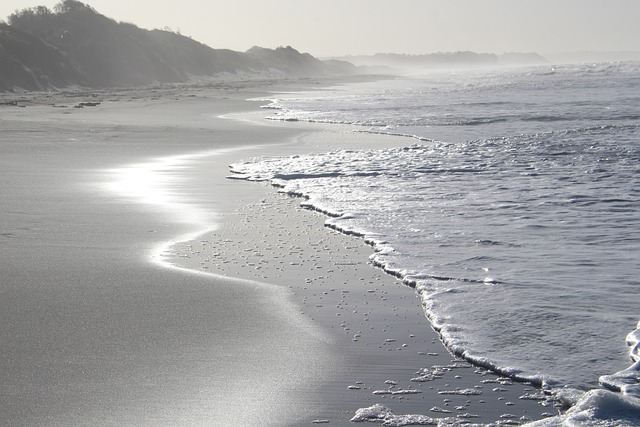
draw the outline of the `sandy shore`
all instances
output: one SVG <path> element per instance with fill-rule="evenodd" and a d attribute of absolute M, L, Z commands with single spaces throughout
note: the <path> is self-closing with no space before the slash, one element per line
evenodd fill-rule
<path fill-rule="evenodd" d="M 313 416 L 299 422 L 326 422 L 335 425 L 348 425 L 358 409 L 381 403 L 397 415 L 418 414 L 455 421 L 487 424 L 497 422 L 518 424 L 530 419 L 538 419 L 557 411 L 539 404 L 537 388 L 499 377 L 451 356 L 429 325 L 416 292 L 395 278 L 373 267 L 368 260 L 373 250 L 360 238 L 343 235 L 323 226 L 326 216 L 300 207 L 301 200 L 282 194 L 267 184 L 234 181 L 238 191 L 247 191 L 237 210 L 225 216 L 220 228 L 196 239 L 175 244 L 165 259 L 175 265 L 189 269 L 286 287 L 290 290 L 288 297 L 303 316 L 327 334 L 327 346 L 337 357 L 330 370 L 323 372 L 321 386 L 298 392 L 308 397 Z M 295 147 L 289 147 L 289 154 L 338 148 L 365 148 L 407 144 L 405 139 L 353 133 L 348 128 L 337 126 L 326 127 L 296 124 L 297 128 L 315 128 L 295 138 Z M 299 357 L 308 357 L 304 352 Z"/>
<path fill-rule="evenodd" d="M 477 422 L 514 421 L 556 411 L 521 397 L 536 391 L 531 387 L 501 379 L 451 358 L 430 328 L 413 291 L 366 263 L 372 249 L 359 240 L 322 228 L 323 216 L 298 208 L 298 202 L 263 185 L 226 179 L 228 164 L 252 156 L 293 154 L 342 146 L 356 147 L 405 143 L 397 139 L 355 134 L 344 128 L 221 119 L 217 116 L 256 108 L 244 100 L 272 89 L 238 84 L 177 90 L 150 88 L 141 91 L 46 95 L 1 106 L 0 193 L 2 200 L 0 308 L 0 379 L 5 391 L 0 397 L 0 424 L 16 426 L 121 425 L 307 425 L 317 422 L 348 426 L 357 409 L 381 403 L 398 415 L 417 413 Z M 166 260 L 185 269 L 165 267 Z"/>

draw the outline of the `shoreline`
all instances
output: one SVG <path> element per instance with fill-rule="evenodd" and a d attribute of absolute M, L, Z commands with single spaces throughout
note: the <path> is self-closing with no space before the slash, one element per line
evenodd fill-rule
<path fill-rule="evenodd" d="M 200 229 L 202 222 L 213 223 L 229 208 L 229 201 L 210 192 L 213 181 L 220 194 L 234 194 L 218 171 L 227 169 L 229 154 L 213 157 L 214 169 L 199 182 L 191 181 L 184 167 L 158 171 L 169 194 L 185 207 L 196 207 L 204 216 L 194 222 L 162 203 L 135 199 L 137 195 L 108 192 L 104 186 L 114 180 L 113 170 L 162 158 L 248 145 L 246 140 L 256 140 L 254 151 L 277 146 L 297 132 L 282 129 L 269 132 L 215 118 L 221 114 L 254 107 L 246 98 L 268 92 L 254 87 L 231 94 L 216 90 L 193 97 L 180 93 L 154 99 L 156 94 L 144 93 L 144 99 L 114 97 L 90 108 L 70 108 L 76 99 L 63 100 L 67 108 L 36 104 L 23 108 L 7 107 L 0 119 L 4 137 L 0 150 L 0 196 L 8 202 L 2 208 L 3 226 L 0 251 L 3 280 L 0 286 L 0 319 L 5 325 L 0 333 L 0 379 L 8 392 L 0 396 L 1 423 L 16 426 L 56 426 L 110 424 L 138 426 L 213 425 L 282 425 L 307 413 L 306 403 L 292 394 L 286 401 L 280 398 L 288 390 L 310 383 L 331 358 L 315 329 L 300 321 L 292 305 L 283 298 L 281 289 L 225 278 L 203 277 L 150 264 L 148 254 L 161 243 Z M 315 365 L 309 369 L 292 353 L 282 352 L 286 346 L 297 351 L 312 349 Z M 298 375 L 289 375 L 288 367 L 298 367 Z"/>
<path fill-rule="evenodd" d="M 0 305 L 4 325 L 1 381 L 13 392 L 0 398 L 5 411 L 0 421 L 19 426 L 117 423 L 121 425 L 307 425 L 315 421 L 348 426 L 357 409 L 383 403 L 397 414 L 428 414 L 434 417 L 460 416 L 472 422 L 540 418 L 542 412 L 556 412 L 524 397 L 535 389 L 453 361 L 428 323 L 414 292 L 367 262 L 371 249 L 360 240 L 324 228 L 322 215 L 300 208 L 297 201 L 258 184 L 227 179 L 227 165 L 245 156 L 287 155 L 345 147 L 355 148 L 407 143 L 405 139 L 353 133 L 349 127 L 280 123 L 251 124 L 218 116 L 243 112 L 253 105 L 245 98 L 269 96 L 275 89 L 248 85 L 230 94 L 224 88 L 201 92 L 123 94 L 113 93 L 95 107 L 73 108 L 75 97 L 51 104 L 10 107 L 0 120 L 6 131 L 3 149 L 3 197 L 13 203 L 5 212 L 5 244 L 2 250 L 5 298 Z M 104 185 L 114 180 L 113 169 L 215 150 L 228 150 L 219 156 L 192 158 L 188 163 L 157 169 L 160 185 L 171 199 L 140 200 L 145 191 L 129 195 L 105 191 Z M 218 249 L 224 249 L 224 268 L 245 266 L 228 272 L 229 276 L 189 274 L 150 263 L 148 255 L 165 243 L 198 232 L 195 242 L 178 244 L 189 258 L 179 257 L 192 271 L 203 271 Z M 194 217 L 170 204 L 201 212 Z M 202 236 L 203 224 L 218 228 Z M 25 372 L 37 380 L 24 381 Z M 304 86 L 297 81 L 286 89 Z"/>
<path fill-rule="evenodd" d="M 346 336 L 340 337 L 342 350 L 348 346 L 357 347 L 344 351 L 356 353 L 358 358 L 375 360 L 381 358 L 389 363 L 390 373 L 385 371 L 384 362 L 375 362 L 371 373 L 365 373 L 367 365 L 357 364 L 347 369 L 356 371 L 370 380 L 337 378 L 329 381 L 321 390 L 334 409 L 327 412 L 318 412 L 316 421 L 328 422 L 334 425 L 348 425 L 356 410 L 376 404 L 385 404 L 396 414 L 425 414 L 435 418 L 453 417 L 457 421 L 465 420 L 486 423 L 509 420 L 517 423 L 534 420 L 557 414 L 557 410 L 538 404 L 545 399 L 539 387 L 498 375 L 451 355 L 425 317 L 418 295 L 396 277 L 372 265 L 368 259 L 374 249 L 361 237 L 347 235 L 327 227 L 324 221 L 327 217 L 320 212 L 300 206 L 300 199 L 280 193 L 270 185 L 233 179 L 240 186 L 256 186 L 260 192 L 255 199 L 244 202 L 236 213 L 224 220 L 221 228 L 202 235 L 193 241 L 176 244 L 170 262 L 187 269 L 276 284 L 295 291 L 291 297 L 308 317 L 332 334 L 341 329 Z M 386 136 L 381 143 L 379 135 L 353 133 L 348 126 L 332 126 L 301 123 L 292 126 L 313 129 L 297 138 L 295 151 L 300 151 L 300 144 L 313 151 L 328 151 L 327 140 L 349 139 L 330 148 L 348 148 L 406 144 L 406 138 Z M 345 299 L 358 293 L 354 305 L 372 306 L 376 296 L 386 301 L 372 317 L 370 311 L 364 321 L 356 308 L 352 313 L 344 310 Z M 404 319 L 397 325 L 388 322 L 389 316 L 397 317 L 397 311 L 411 312 L 411 320 Z M 388 332 L 395 328 L 411 330 L 403 339 L 389 337 Z M 388 352 L 403 353 L 390 364 Z M 391 379 L 390 372 L 402 372 L 401 379 Z M 284 235 L 288 245 L 274 247 L 274 242 L 281 242 Z M 250 240 L 237 240 L 239 234 Z M 335 258 L 348 259 L 343 264 Z M 489 389 L 488 383 L 498 385 Z M 261 236 L 260 240 L 248 237 Z"/>
<path fill-rule="evenodd" d="M 539 405 L 545 399 L 538 387 L 497 375 L 450 354 L 427 320 L 415 291 L 371 264 L 367 259 L 372 249 L 360 238 L 345 235 L 323 227 L 324 216 L 299 206 L 297 200 L 269 189 L 261 188 L 272 193 L 263 194 L 255 203 L 242 207 L 235 218 L 216 230 L 193 241 L 176 245 L 177 252 L 173 260 L 179 267 L 285 287 L 292 293 L 288 296 L 307 318 L 334 337 L 330 344 L 343 354 L 346 373 L 327 372 L 326 383 L 319 388 L 328 409 L 317 411 L 309 421 L 326 420 L 332 425 L 348 425 L 358 409 L 382 403 L 398 416 L 414 414 L 486 424 L 508 420 L 514 422 L 536 420 L 558 413 L 553 407 Z M 248 230 L 259 231 L 260 239 L 247 241 Z M 268 222 L 258 225 L 253 217 L 257 214 Z"/>

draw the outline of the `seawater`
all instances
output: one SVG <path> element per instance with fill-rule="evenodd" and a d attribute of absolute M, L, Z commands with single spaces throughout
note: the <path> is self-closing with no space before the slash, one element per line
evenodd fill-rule
<path fill-rule="evenodd" d="M 309 198 L 305 203 L 330 215 L 327 225 L 346 232 L 361 235 L 374 244 L 373 262 L 419 291 L 427 315 L 452 352 L 495 370 L 557 390 L 563 387 L 586 392 L 581 398 L 595 400 L 590 409 L 612 398 L 592 395 L 603 387 L 620 394 L 632 416 L 640 395 L 639 305 L 640 285 L 640 63 L 629 62 L 441 72 L 268 99 L 269 119 L 349 124 L 357 131 L 407 136 L 407 147 L 394 149 L 346 150 L 317 155 L 261 159 L 231 165 L 237 177 L 253 180 L 270 180 L 287 192 Z M 636 415 L 619 425 L 640 424 L 640 412 Z"/>

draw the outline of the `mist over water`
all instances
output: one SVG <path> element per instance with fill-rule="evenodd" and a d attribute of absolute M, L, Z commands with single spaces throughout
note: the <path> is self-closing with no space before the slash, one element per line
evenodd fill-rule
<path fill-rule="evenodd" d="M 309 205 L 332 214 L 328 224 L 341 230 L 363 234 L 376 245 L 375 264 L 399 274 L 422 294 L 426 312 L 452 351 L 511 374 L 555 386 L 568 385 L 587 390 L 598 386 L 599 377 L 626 369 L 638 355 L 625 342 L 625 337 L 637 327 L 638 254 L 640 250 L 640 88 L 638 63 L 607 64 L 550 66 L 502 70 L 440 73 L 270 100 L 271 119 L 353 124 L 358 131 L 411 136 L 405 148 L 363 151 L 343 151 L 317 155 L 272 159 L 233 165 L 233 170 L 248 179 L 271 180 L 289 192 L 307 196 Z"/>

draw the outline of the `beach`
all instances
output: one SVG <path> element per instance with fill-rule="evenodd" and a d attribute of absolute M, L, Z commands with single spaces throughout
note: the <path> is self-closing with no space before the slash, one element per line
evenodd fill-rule
<path fill-rule="evenodd" d="M 289 156 L 341 148 L 397 147 L 408 144 L 406 139 L 358 133 L 346 126 L 262 121 L 259 104 L 246 99 L 268 96 L 271 91 L 287 91 L 330 84 L 310 80 L 286 84 L 273 82 L 218 84 L 59 94 L 5 94 L 8 104 L 0 106 L 2 201 L 0 308 L 1 321 L 0 376 L 5 391 L 0 398 L 0 423 L 13 426 L 144 425 L 296 426 L 317 424 L 352 425 L 358 409 L 381 404 L 397 415 L 416 414 L 470 423 L 518 423 L 558 413 L 553 406 L 541 406 L 534 386 L 498 377 L 449 355 L 428 323 L 415 291 L 369 263 L 373 249 L 360 238 L 342 235 L 323 226 L 326 216 L 299 207 L 302 200 L 283 195 L 269 185 L 229 179 L 228 164 L 259 156 Z"/>

